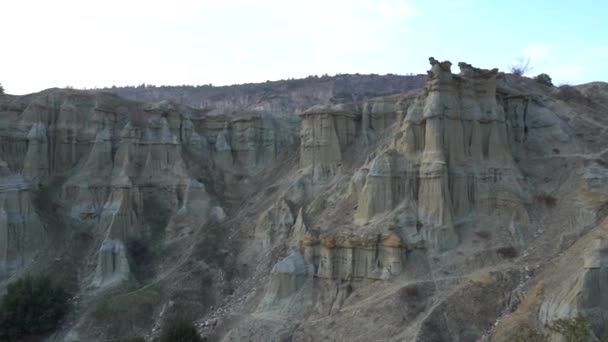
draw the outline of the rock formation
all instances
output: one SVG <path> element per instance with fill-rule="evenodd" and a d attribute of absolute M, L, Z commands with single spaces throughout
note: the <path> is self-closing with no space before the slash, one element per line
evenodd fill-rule
<path fill-rule="evenodd" d="M 608 248 L 604 238 L 597 238 L 591 242 L 586 251 L 582 267 L 576 272 L 570 275 L 557 290 L 547 296 L 539 311 L 539 318 L 543 323 L 548 324 L 558 319 L 571 319 L 583 315 L 591 318 L 591 327 L 596 336 L 603 336 L 606 332 L 606 322 L 608 318 L 608 299 L 606 295 L 606 283 L 608 268 Z M 554 336 L 557 340 L 560 336 Z"/>
<path fill-rule="evenodd" d="M 34 206 L 31 185 L 22 175 L 13 173 L 8 168 L 6 162 L 0 160 L 0 282 L 21 270 L 33 262 L 40 249 L 47 245 L 48 236 Z"/>
<path fill-rule="evenodd" d="M 95 277 L 93 283 L 94 287 L 103 287 L 105 288 L 118 285 L 122 282 L 128 280 L 129 274 L 129 266 L 126 254 L 126 249 L 123 243 L 118 240 L 104 240 L 99 251 L 98 260 Z"/>
<path fill-rule="evenodd" d="M 357 129 L 356 122 L 356 115 L 346 107 L 342 106 L 335 106 L 331 107 L 314 107 L 300 114 L 302 119 L 300 130 L 300 163 L 302 167 L 311 167 L 314 179 L 326 179 L 336 173 L 337 169 L 342 164 L 342 155 L 355 138 Z"/>
<path fill-rule="evenodd" d="M 608 156 L 607 86 L 603 82 L 566 88 L 549 88 L 530 79 L 459 63 L 460 73 L 452 73 L 452 63 L 431 58 L 425 85 L 417 81 L 415 88 L 399 76 L 342 76 L 237 87 L 207 87 L 198 95 L 184 91 L 183 98 L 191 107 L 165 100 L 170 89 L 114 90 L 140 99 L 153 97 L 159 101 L 145 104 L 103 92 L 53 89 L 25 96 L 0 95 L 0 289 L 23 274 L 47 272 L 72 290 L 74 316 L 52 338 L 56 340 L 108 341 L 136 334 L 153 340 L 163 322 L 176 313 L 191 312 L 200 332 L 210 340 L 233 341 L 252 340 L 511 341 L 524 324 L 547 334 L 546 326 L 557 319 L 589 315 L 595 336 L 605 334 L 608 305 L 604 297 L 608 191 L 606 187 Z"/>
<path fill-rule="evenodd" d="M 393 209 L 404 202 L 415 211 L 416 223 L 424 225 L 421 234 L 424 239 L 443 249 L 453 247 L 459 242 L 454 227 L 455 223 L 469 220 L 476 212 L 493 210 L 495 206 L 518 206 L 522 198 L 522 192 L 518 183 L 521 177 L 510 152 L 505 115 L 496 98 L 496 80 L 497 70 L 476 69 L 465 63 L 460 63 L 461 72 L 458 76 L 451 73 L 451 63 L 437 61 L 431 58 L 431 68 L 427 85 L 424 92 L 409 107 L 400 127 L 398 137 L 389 149 L 382 152 L 362 168 L 360 175 L 365 175 L 365 180 L 357 185 L 358 205 L 356 216 L 361 221 L 370 220 L 373 216 Z"/>

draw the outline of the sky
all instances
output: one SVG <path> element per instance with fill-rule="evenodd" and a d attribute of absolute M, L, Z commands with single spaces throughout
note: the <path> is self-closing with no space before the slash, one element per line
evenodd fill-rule
<path fill-rule="evenodd" d="M 476 0 L 200 0 L 14 0 L 0 1 L 0 82 L 9 94 L 26 94 L 54 87 L 88 88 L 147 84 L 160 85 L 224 85 L 339 73 L 414 74 L 427 72 L 429 56 L 454 62 L 464 61 L 478 67 L 507 70 L 520 58 L 530 58 L 531 76 L 541 73 L 548 73 L 556 84 L 577 84 L 595 81 L 608 81 L 608 69 L 603 61 L 608 61 L 608 1 L 602 0 L 524 0 L 498 1 Z"/>

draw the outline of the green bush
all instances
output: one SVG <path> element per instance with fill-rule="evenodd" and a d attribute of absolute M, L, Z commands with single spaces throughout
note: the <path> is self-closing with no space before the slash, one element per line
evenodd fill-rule
<path fill-rule="evenodd" d="M 514 337 L 514 342 L 549 342 L 549 335 L 544 335 L 534 329 L 528 325 L 523 325 L 517 332 Z"/>
<path fill-rule="evenodd" d="M 92 317 L 93 321 L 96 326 L 112 326 L 110 337 L 116 339 L 125 337 L 135 332 L 139 332 L 154 324 L 154 316 L 150 314 L 160 303 L 160 292 L 153 286 L 149 286 L 129 292 L 113 295 L 105 295 L 92 309 Z"/>
<path fill-rule="evenodd" d="M 551 78 L 548 74 L 542 73 L 533 78 L 537 81 L 535 82 L 551 87 L 553 87 L 554 86 Z"/>
<path fill-rule="evenodd" d="M 148 279 L 154 275 L 154 260 L 155 256 L 148 245 L 147 242 L 141 239 L 133 238 L 127 239 L 126 245 L 130 263 L 130 268 L 138 281 L 142 281 Z"/>
<path fill-rule="evenodd" d="M 201 260 L 204 260 L 207 264 L 222 266 L 225 260 L 226 254 L 221 248 L 226 237 L 226 228 L 223 224 L 211 221 L 207 223 L 196 237 L 198 241 L 195 246 L 195 256 Z"/>
<path fill-rule="evenodd" d="M 590 329 L 590 325 L 591 321 L 589 317 L 581 316 L 571 319 L 559 319 L 555 321 L 549 326 L 549 329 L 558 333 L 565 337 L 567 342 L 584 342 L 589 340 L 591 336 Z"/>
<path fill-rule="evenodd" d="M 558 319 L 554 321 L 548 326 L 549 330 L 558 333 L 564 337 L 567 342 L 586 342 L 590 340 L 591 336 L 591 332 L 590 327 L 591 321 L 589 317 L 581 316 L 569 319 Z M 514 337 L 514 342 L 547 342 L 550 340 L 550 336 L 541 333 L 528 325 L 523 325 L 516 333 Z"/>
<path fill-rule="evenodd" d="M 8 285 L 7 290 L 0 303 L 0 340 L 14 340 L 26 335 L 47 333 L 55 329 L 58 324 L 68 311 L 68 293 L 60 286 L 54 285 L 47 276 L 26 276 Z"/>
<path fill-rule="evenodd" d="M 512 246 L 508 246 L 504 247 L 501 247 L 496 250 L 497 254 L 506 259 L 510 259 L 518 257 L 519 254 L 516 248 Z"/>
<path fill-rule="evenodd" d="M 159 338 L 158 342 L 201 342 L 202 340 L 195 327 L 192 322 L 183 318 L 176 318 L 166 322 L 163 326 Z"/>

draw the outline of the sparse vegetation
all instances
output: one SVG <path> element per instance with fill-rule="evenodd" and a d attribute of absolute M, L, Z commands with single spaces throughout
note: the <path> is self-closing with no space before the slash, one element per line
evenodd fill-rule
<path fill-rule="evenodd" d="M 145 193 L 143 200 L 143 216 L 150 229 L 150 242 L 149 246 L 153 249 L 157 249 L 158 246 L 164 238 L 165 234 L 165 229 L 172 213 L 171 209 L 169 209 L 169 206 L 161 201 L 159 197 L 152 193 Z"/>
<path fill-rule="evenodd" d="M 567 342 L 583 342 L 588 341 L 591 336 L 590 327 L 591 321 L 589 317 L 580 316 L 570 319 L 559 319 L 553 322 L 549 327 L 549 329 L 560 334 L 565 337 Z"/>
<path fill-rule="evenodd" d="M 28 335 L 46 333 L 54 330 L 68 311 L 68 301 L 69 297 L 66 291 L 60 286 L 52 283 L 48 276 L 26 276 L 8 285 L 7 292 L 2 298 L 0 305 L 0 341 L 12 341 Z"/>
<path fill-rule="evenodd" d="M 525 324 L 527 325 L 522 326 L 519 331 L 515 334 L 514 338 L 514 342 L 549 342 L 549 335 L 544 335 L 539 332 L 531 327 L 532 326 Z"/>
<path fill-rule="evenodd" d="M 487 231 L 476 231 L 475 233 L 478 237 L 482 239 L 487 240 L 491 238 L 491 233 Z"/>
<path fill-rule="evenodd" d="M 226 256 L 225 252 L 222 248 L 222 242 L 225 237 L 225 228 L 223 224 L 212 221 L 209 221 L 201 231 L 200 235 L 198 238 L 198 242 L 195 246 L 195 252 L 197 257 L 201 260 L 203 260 L 207 263 L 213 265 L 222 265 Z"/>
<path fill-rule="evenodd" d="M 112 336 L 108 336 L 109 338 L 116 339 L 122 338 L 139 332 L 143 329 L 149 327 L 153 324 L 154 320 L 153 312 L 160 302 L 160 294 L 158 290 L 151 286 L 137 289 L 137 290 L 104 298 L 93 308 L 91 316 L 97 326 L 112 326 Z"/>
<path fill-rule="evenodd" d="M 528 73 L 532 71 L 532 69 L 530 65 L 530 59 L 521 57 L 516 60 L 516 62 L 510 65 L 509 69 L 514 75 L 519 76 L 523 76 Z"/>
<path fill-rule="evenodd" d="M 535 197 L 537 202 L 541 203 L 550 208 L 554 207 L 557 203 L 557 198 L 549 194 L 540 194 Z"/>
<path fill-rule="evenodd" d="M 558 319 L 552 322 L 548 327 L 550 331 L 561 334 L 564 337 L 566 342 L 589 342 L 592 336 L 590 327 L 591 321 L 589 317 L 583 316 L 579 316 L 569 319 Z M 515 334 L 514 339 L 515 342 L 546 342 L 550 341 L 550 336 L 542 333 L 526 324 Z"/>
<path fill-rule="evenodd" d="M 551 77 L 547 74 L 546 73 L 542 73 L 533 78 L 535 79 L 537 83 L 545 85 L 551 87 L 555 86 L 553 85 Z"/>
<path fill-rule="evenodd" d="M 417 285 L 413 284 L 402 288 L 400 293 L 401 297 L 404 301 L 415 299 L 417 299 L 421 296 L 421 292 Z"/>
<path fill-rule="evenodd" d="M 512 246 L 508 246 L 506 247 L 501 247 L 496 250 L 497 254 L 506 259 L 517 258 L 518 254 L 517 250 Z"/>
<path fill-rule="evenodd" d="M 138 280 L 147 279 L 153 275 L 153 264 L 155 255 L 150 249 L 144 240 L 136 238 L 132 238 L 127 241 L 126 245 L 129 257 L 130 267 Z"/>
<path fill-rule="evenodd" d="M 586 105 L 589 105 L 591 101 L 586 97 L 576 88 L 567 84 L 558 86 L 558 91 L 556 95 L 557 98 L 563 101 L 569 102 L 573 102 Z"/>
<path fill-rule="evenodd" d="M 191 321 L 184 318 L 175 318 L 168 321 L 163 325 L 158 341 L 161 342 L 198 342 L 202 340 L 195 327 Z"/>
<path fill-rule="evenodd" d="M 140 336 L 130 336 L 132 337 L 128 337 L 121 339 L 117 340 L 117 342 L 146 342 L 145 338 Z"/>

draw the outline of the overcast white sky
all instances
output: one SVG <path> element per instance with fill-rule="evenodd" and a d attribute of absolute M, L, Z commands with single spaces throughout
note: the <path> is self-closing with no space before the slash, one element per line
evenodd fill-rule
<path fill-rule="evenodd" d="M 559 83 L 580 83 L 598 80 L 608 81 L 608 74 L 602 62 L 608 60 L 608 2 L 602 0 L 554 1 L 501 1 L 463 0 L 450 1 L 354 0 L 312 0 L 300 1 L 278 0 L 170 0 L 87 0 L 16 0 L 0 2 L 0 82 L 8 93 L 21 94 L 39 91 L 51 87 L 97 87 L 148 84 L 162 85 L 209 84 L 220 85 L 339 73 L 424 73 L 428 68 L 428 56 L 443 60 L 465 61 L 481 67 L 497 67 L 504 71 L 518 56 L 531 56 L 532 74 L 547 72 Z"/>

